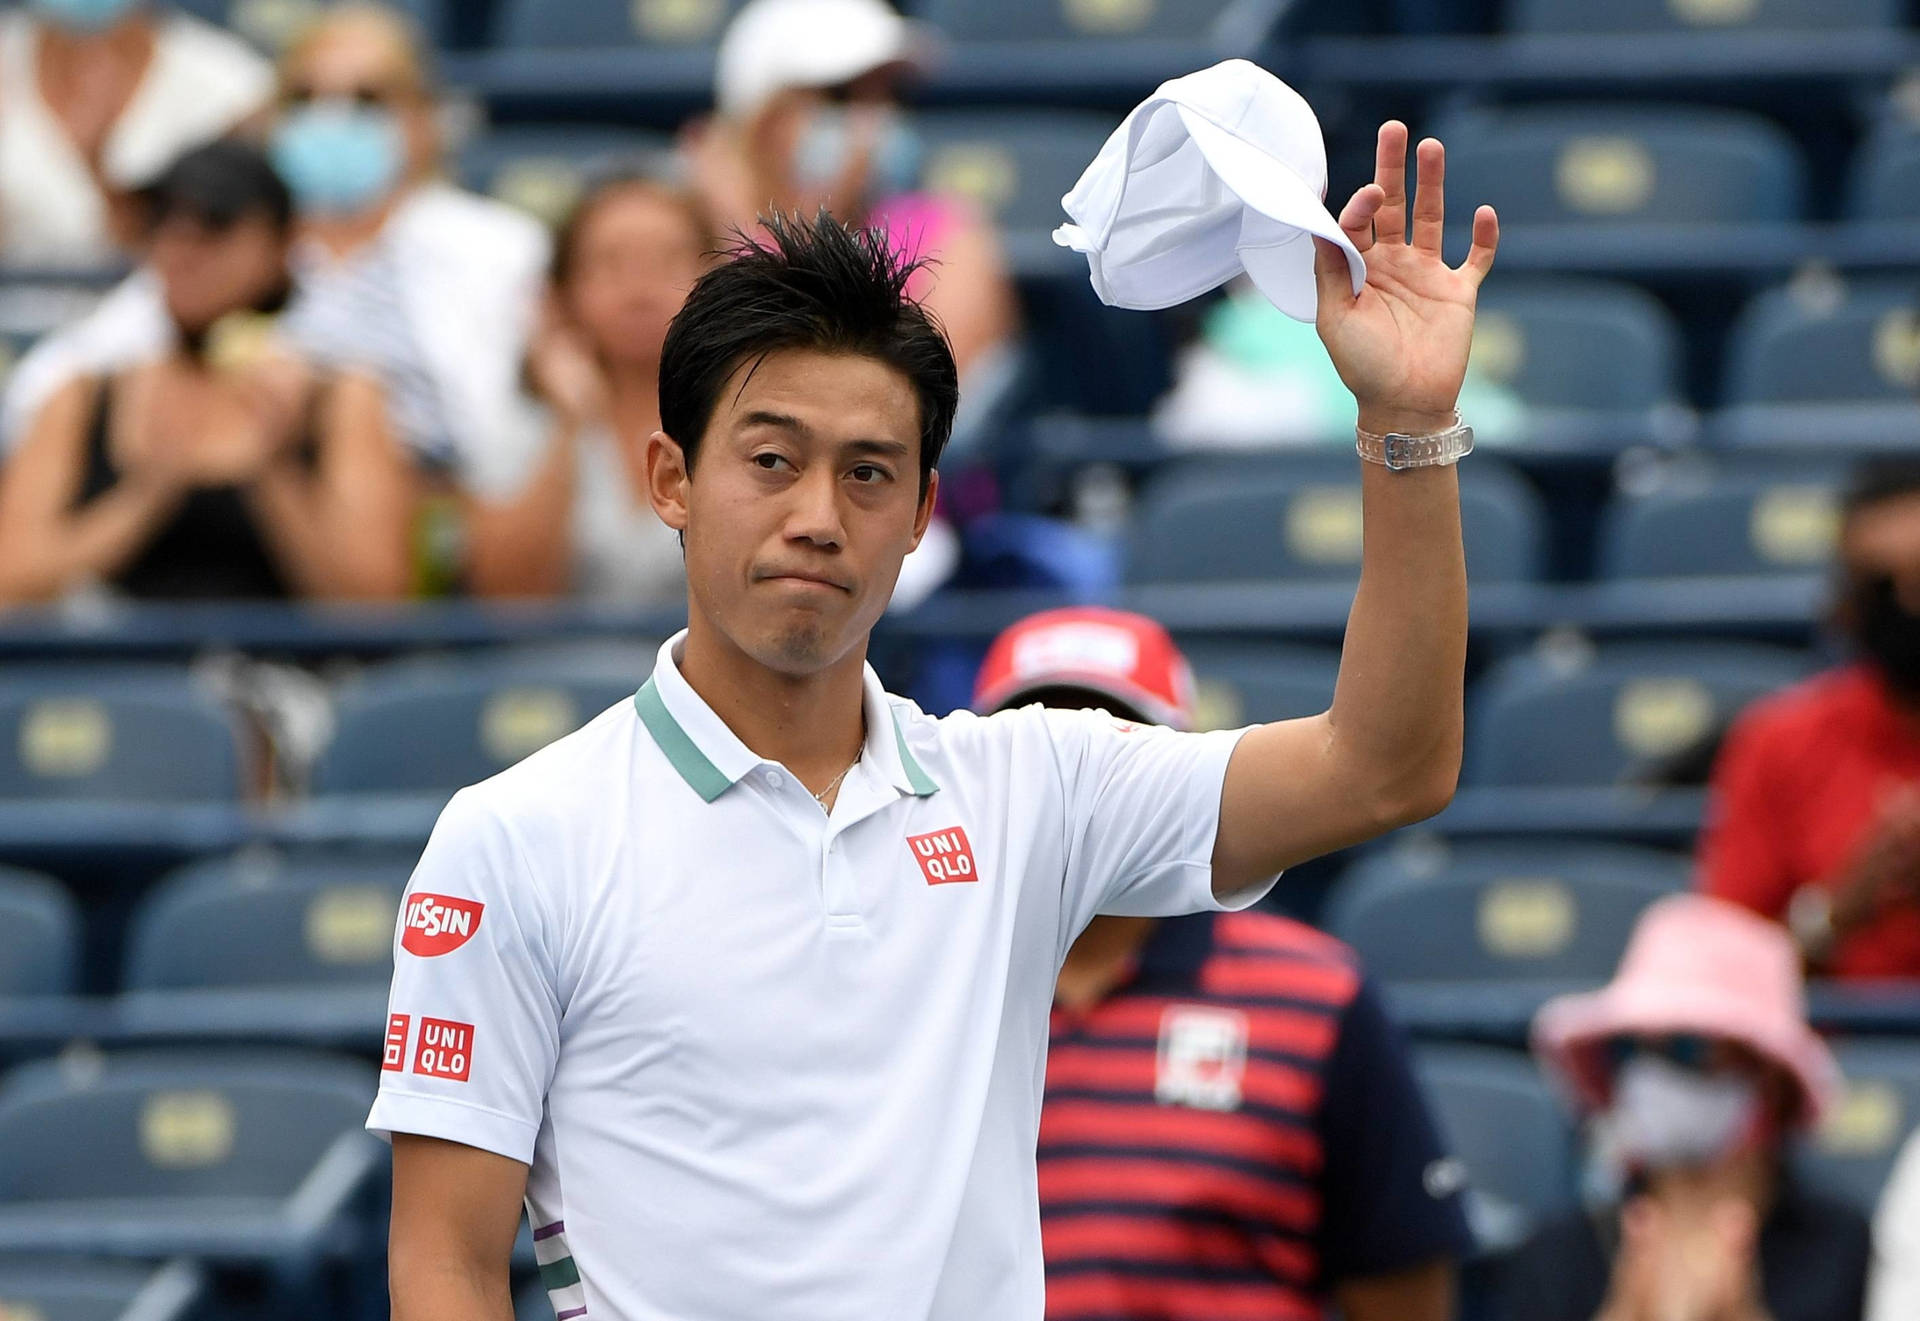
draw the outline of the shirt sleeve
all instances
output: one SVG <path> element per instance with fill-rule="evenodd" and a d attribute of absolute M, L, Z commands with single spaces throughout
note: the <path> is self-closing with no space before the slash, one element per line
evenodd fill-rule
<path fill-rule="evenodd" d="M 1879 1204 L 1873 1227 L 1873 1261 L 1866 1321 L 1907 1321 L 1920 1316 L 1920 1130 L 1907 1143 Z"/>
<path fill-rule="evenodd" d="M 1771 918 L 1783 914 L 1800 879 L 1793 874 L 1782 833 L 1782 815 L 1774 807 L 1775 752 L 1764 727 L 1749 716 L 1736 724 L 1719 755 L 1711 780 L 1699 854 L 1699 885 L 1706 894 L 1740 904 Z"/>
<path fill-rule="evenodd" d="M 533 875 L 501 816 L 462 790 L 442 813 L 403 898 L 394 947 L 395 963 L 379 1092 L 366 1126 L 376 1134 L 411 1133 L 459 1142 L 530 1164 L 558 1051 L 560 1006 L 553 948 L 557 931 Z"/>
<path fill-rule="evenodd" d="M 1171 916 L 1200 911 L 1248 908 L 1270 890 L 1276 878 L 1248 887 L 1223 904 L 1213 896 L 1211 858 L 1219 823 L 1222 790 L 1228 761 L 1243 730 L 1190 734 L 1118 720 L 1101 712 L 1046 710 L 1046 719 L 1064 785 L 1067 829 L 1065 900 L 1071 933 L 1078 933 L 1094 915 Z"/>
<path fill-rule="evenodd" d="M 1448 1158 L 1409 1063 L 1406 1040 L 1387 1017 L 1372 984 L 1363 982 L 1345 1011 L 1328 1071 L 1318 1122 L 1324 1152 L 1322 1217 L 1319 1250 L 1324 1278 L 1333 1281 L 1390 1273 L 1440 1258 L 1465 1259 L 1475 1247 L 1462 1204 L 1464 1181 Z"/>

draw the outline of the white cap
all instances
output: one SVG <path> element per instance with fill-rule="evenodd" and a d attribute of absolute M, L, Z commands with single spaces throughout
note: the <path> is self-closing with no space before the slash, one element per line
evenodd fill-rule
<path fill-rule="evenodd" d="M 737 117 L 751 113 L 785 89 L 833 87 L 893 63 L 922 63 L 925 44 L 920 29 L 881 0 L 750 0 L 729 23 L 717 49 L 716 100 L 721 113 Z"/>
<path fill-rule="evenodd" d="M 1236 59 L 1163 83 L 1110 137 L 1062 204 L 1073 222 L 1054 231 L 1055 242 L 1087 255 L 1093 287 L 1107 304 L 1143 310 L 1184 303 L 1245 271 L 1277 308 L 1300 320 L 1313 321 L 1317 302 L 1312 235 L 1337 243 L 1345 252 L 1355 296 L 1365 281 L 1365 261 L 1324 205 L 1328 171 L 1320 127 L 1306 100 L 1280 80 L 1249 61 Z"/>

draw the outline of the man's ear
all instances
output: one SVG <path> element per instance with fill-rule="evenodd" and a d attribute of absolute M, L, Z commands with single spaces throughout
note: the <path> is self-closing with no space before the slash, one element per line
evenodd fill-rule
<path fill-rule="evenodd" d="M 682 447 L 662 431 L 655 431 L 649 436 L 645 453 L 648 498 L 655 512 L 667 526 L 684 534 L 688 526 L 689 490 L 690 477 Z"/>
<path fill-rule="evenodd" d="M 917 549 L 930 523 L 934 510 L 938 493 L 939 475 L 937 470 L 928 474 L 927 486 L 921 497 L 914 519 L 912 543 L 910 549 Z"/>

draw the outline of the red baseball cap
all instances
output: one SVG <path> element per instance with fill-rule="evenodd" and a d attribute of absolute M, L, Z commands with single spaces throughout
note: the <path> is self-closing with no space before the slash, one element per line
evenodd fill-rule
<path fill-rule="evenodd" d="M 1004 630 L 991 646 L 976 683 L 974 707 L 985 714 L 1017 704 L 1024 695 L 1046 688 L 1077 688 L 1110 697 L 1155 722 L 1183 730 L 1191 728 L 1195 717 L 1194 683 L 1190 667 L 1165 628 L 1143 615 L 1099 607 L 1071 607 L 1033 614 Z"/>

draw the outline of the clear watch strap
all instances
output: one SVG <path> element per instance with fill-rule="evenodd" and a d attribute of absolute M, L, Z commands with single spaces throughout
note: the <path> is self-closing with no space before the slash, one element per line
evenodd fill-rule
<path fill-rule="evenodd" d="M 1356 451 L 1362 459 L 1396 471 L 1416 468 L 1452 465 L 1473 451 L 1474 435 L 1472 427 L 1463 423 L 1457 410 L 1451 426 L 1441 431 L 1424 435 L 1410 435 L 1402 433 L 1375 434 L 1356 427 Z"/>

